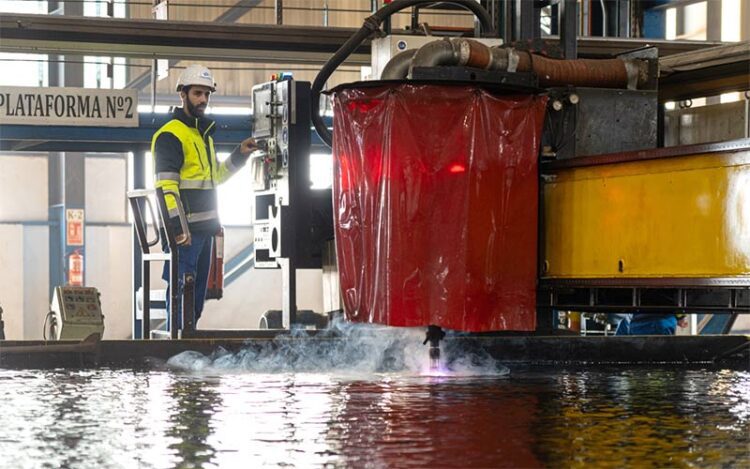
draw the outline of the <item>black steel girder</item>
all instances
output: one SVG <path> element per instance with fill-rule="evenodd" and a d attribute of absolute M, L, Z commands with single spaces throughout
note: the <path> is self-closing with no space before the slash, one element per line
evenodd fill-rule
<path fill-rule="evenodd" d="M 190 22 L 37 15 L 8 14 L 0 16 L 0 52 L 66 54 L 149 58 L 171 58 L 201 60 L 276 63 L 302 63 L 323 64 L 356 30 L 352 28 L 243 24 L 220 24 L 201 22 Z M 577 54 L 581 57 L 601 57 L 624 52 L 650 45 L 659 47 L 661 57 L 723 44 L 718 42 L 674 41 L 613 38 L 579 38 Z M 346 63 L 350 65 L 370 65 L 370 45 L 366 42 L 350 56 Z"/>
<path fill-rule="evenodd" d="M 222 24 L 231 24 L 237 21 L 251 9 L 260 4 L 262 0 L 241 0 L 217 17 L 215 18 L 214 22 Z M 127 84 L 126 88 L 130 88 L 141 89 L 152 81 L 152 71 L 148 71 L 143 73 L 136 78 L 132 80 Z M 174 59 L 169 61 L 169 68 L 176 66 L 180 60 Z"/>
<path fill-rule="evenodd" d="M 197 59 L 216 61 L 227 61 L 287 63 L 324 63 L 353 33 L 355 29 L 245 24 L 219 24 L 207 22 L 192 22 L 33 15 L 0 15 L 0 51 L 9 52 L 65 54 L 72 53 L 83 55 L 162 58 Z M 370 65 L 369 46 L 356 51 L 349 59 L 350 64 Z"/>

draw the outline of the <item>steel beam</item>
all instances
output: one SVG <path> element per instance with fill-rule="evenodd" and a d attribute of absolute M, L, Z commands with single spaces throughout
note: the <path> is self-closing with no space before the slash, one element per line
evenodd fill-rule
<path fill-rule="evenodd" d="M 630 20 L 630 0 L 617 0 L 615 7 L 616 8 L 617 34 L 618 37 L 631 37 Z"/>
<path fill-rule="evenodd" d="M 590 368 L 594 363 L 622 367 L 631 367 L 636 364 L 665 366 L 682 368 L 716 366 L 748 370 L 747 352 L 750 345 L 750 337 L 742 335 L 710 336 L 628 336 L 606 337 L 570 337 L 491 335 L 450 336 L 443 341 L 446 360 L 469 351 L 493 357 L 500 362 L 534 367 L 583 365 Z M 188 349 L 209 356 L 221 347 L 234 354 L 246 349 L 257 351 L 287 347 L 296 342 L 312 347 L 319 345 L 337 347 L 337 342 L 348 340 L 330 333 L 319 334 L 309 330 L 305 336 L 290 337 L 286 331 L 244 331 L 240 338 L 231 331 L 224 331 L 225 338 L 219 339 L 215 337 L 177 340 L 136 341 L 132 340 L 107 340 L 90 344 L 73 341 L 61 341 L 51 345 L 41 341 L 0 341 L 0 368 L 38 368 L 71 367 L 84 368 L 101 366 L 124 367 L 148 367 L 153 365 L 153 357 L 164 361 Z"/>
<path fill-rule="evenodd" d="M 150 272 L 141 270 L 143 257 L 141 246 L 137 231 L 135 224 L 132 229 L 133 233 L 131 248 L 134 256 L 133 267 L 131 272 L 132 312 L 133 313 L 131 338 L 136 339 L 143 338 L 143 333 L 142 320 L 136 319 L 137 292 L 144 284 L 144 280 L 150 282 Z M 133 173 L 133 190 L 146 189 L 146 151 L 134 151 L 133 156 L 131 161 Z M 144 309 L 149 304 L 144 297 L 143 301 Z"/>
<path fill-rule="evenodd" d="M 168 114 L 140 113 L 139 118 L 140 125 L 136 128 L 121 128 L 86 126 L 82 127 L 74 126 L 3 125 L 0 135 L 0 151 L 25 151 L 29 152 L 60 151 L 101 152 L 105 153 L 150 151 L 150 145 L 153 134 L 172 117 Z M 209 115 L 217 121 L 217 130 L 214 137 L 217 151 L 230 151 L 250 134 L 250 116 L 234 116 Z M 314 130 L 311 129 L 311 141 L 314 152 L 321 148 L 322 143 Z M 333 124 L 331 117 L 325 117 L 326 122 L 329 127 Z"/>
<path fill-rule="evenodd" d="M 577 59 L 577 35 L 579 17 L 577 7 L 577 0 L 563 0 L 558 4 L 560 15 L 560 36 L 564 59 Z"/>
<path fill-rule="evenodd" d="M 750 42 L 745 42 L 728 44 L 720 47 L 676 55 L 659 60 L 661 75 L 659 85 L 659 97 L 661 101 L 679 100 L 716 95 L 722 93 L 736 91 L 744 91 L 748 89 L 748 70 L 750 70 Z"/>
<path fill-rule="evenodd" d="M 725 45 L 726 43 L 715 41 L 677 41 L 653 39 L 625 38 L 615 38 L 589 37 L 578 39 L 578 55 L 582 58 L 608 57 L 631 51 L 648 46 L 657 47 L 660 57 L 670 56 L 677 53 L 698 51 L 713 47 Z M 554 37 L 544 39 L 555 39 Z"/>
<path fill-rule="evenodd" d="M 514 22 L 514 30 L 513 39 L 517 41 L 526 41 L 535 39 L 541 37 L 539 9 L 537 5 L 538 1 L 519 1 L 515 3 Z"/>
<path fill-rule="evenodd" d="M 275 0 L 275 16 L 276 24 L 278 25 L 282 25 L 283 23 L 283 0 Z"/>
<path fill-rule="evenodd" d="M 258 5 L 263 0 L 241 0 L 216 18 L 213 22 L 221 24 L 229 24 L 234 23 L 247 13 L 251 9 Z M 133 80 L 128 82 L 126 88 L 132 88 L 139 89 L 144 87 L 150 82 L 155 84 L 154 69 L 150 72 L 145 72 Z M 169 60 L 169 69 L 175 66 L 180 62 L 177 59 Z"/>
<path fill-rule="evenodd" d="M 8 14 L 0 16 L 0 52 L 62 54 L 74 54 L 113 57 L 207 60 L 214 61 L 276 63 L 300 63 L 321 64 L 327 61 L 356 30 L 352 28 L 308 27 L 265 25 L 218 24 L 202 22 L 189 22 L 33 15 Z M 578 42 L 579 57 L 613 55 L 649 45 L 658 46 L 661 56 L 701 49 L 724 44 L 716 41 L 701 42 L 608 38 L 581 38 Z M 349 65 L 370 65 L 370 44 L 366 43 L 354 52 L 345 63 Z M 189 36 L 184 31 L 194 31 Z"/>
<path fill-rule="evenodd" d="M 49 295 L 57 285 L 76 284 L 79 279 L 71 279 L 73 257 L 85 259 L 85 222 L 81 222 L 80 226 L 76 225 L 76 237 L 69 233 L 69 223 L 68 210 L 74 210 L 76 214 L 85 212 L 85 155 L 78 152 L 67 152 L 65 153 L 49 153 L 48 158 L 48 178 L 49 182 L 48 211 L 49 220 L 54 223 L 50 226 L 49 240 Z M 81 57 L 70 57 L 71 63 L 49 63 L 49 86 L 61 86 L 84 87 L 84 67 Z M 50 12 L 63 15 L 83 15 L 83 3 L 64 4 L 62 8 L 55 1 L 47 5 Z M 80 286 L 85 285 L 85 270 L 81 264 Z"/>
<path fill-rule="evenodd" d="M 268 25 L 246 25 L 193 22 L 50 16 L 46 15 L 9 15 L 0 16 L 0 50 L 4 52 L 61 54 L 70 53 L 85 55 L 143 58 L 190 59 L 197 60 L 290 63 L 324 63 L 356 30 L 347 28 L 303 27 Z M 369 46 L 358 49 L 348 60 L 349 64 L 370 65 Z"/>

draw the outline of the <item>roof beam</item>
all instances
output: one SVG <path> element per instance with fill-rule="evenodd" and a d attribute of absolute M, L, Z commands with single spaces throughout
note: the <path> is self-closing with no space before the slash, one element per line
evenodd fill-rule
<path fill-rule="evenodd" d="M 251 9 L 260 4 L 263 0 L 240 0 L 240 1 L 220 15 L 214 20 L 215 23 L 224 24 L 229 24 L 234 23 L 247 13 Z M 126 86 L 126 88 L 130 88 L 141 89 L 151 82 L 152 78 L 152 74 L 150 71 L 142 73 L 142 74 L 129 82 Z M 175 67 L 180 61 L 179 59 L 169 59 L 169 68 Z"/>
<path fill-rule="evenodd" d="M 323 64 L 356 30 L 348 28 L 308 27 L 172 21 L 144 20 L 38 15 L 4 14 L 0 16 L 0 51 L 22 53 L 72 54 L 119 57 L 251 62 L 300 63 Z M 348 60 L 348 64 L 363 65 L 370 63 L 369 44 L 356 51 Z M 185 31 L 194 32 L 186 36 Z"/>
<path fill-rule="evenodd" d="M 41 15 L 4 14 L 0 16 L 0 52 L 95 55 L 96 56 L 248 62 L 324 64 L 357 29 L 351 28 L 238 24 L 222 24 L 203 22 L 195 22 L 68 17 Z M 716 41 L 668 41 L 664 40 L 584 37 L 578 40 L 579 55 L 583 57 L 607 56 L 628 51 L 648 45 L 659 47 L 661 57 L 724 44 Z M 370 45 L 366 42 L 352 54 L 345 63 L 349 65 L 370 65 Z M 184 31 L 194 31 L 187 36 Z M 545 38 L 553 42 L 557 38 Z"/>

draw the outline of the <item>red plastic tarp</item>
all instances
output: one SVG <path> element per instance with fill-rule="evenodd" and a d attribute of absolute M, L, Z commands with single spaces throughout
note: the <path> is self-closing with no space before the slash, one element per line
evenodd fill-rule
<path fill-rule="evenodd" d="M 337 90 L 334 99 L 334 204 L 337 258 L 346 316 L 349 320 L 407 327 L 434 325 L 453 330 L 476 331 L 510 330 L 530 331 L 535 329 L 538 193 L 537 159 L 547 97 L 528 95 L 495 95 L 473 86 L 399 84 L 379 87 L 350 87 Z"/>

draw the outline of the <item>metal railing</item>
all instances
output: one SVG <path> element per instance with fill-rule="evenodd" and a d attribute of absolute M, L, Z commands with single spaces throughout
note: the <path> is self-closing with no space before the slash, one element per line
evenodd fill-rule
<path fill-rule="evenodd" d="M 178 246 L 190 244 L 191 238 L 184 209 L 179 198 L 175 192 L 159 189 L 143 189 L 128 191 L 127 196 L 133 213 L 134 225 L 141 250 L 140 254 L 143 295 L 141 333 L 142 339 L 149 339 L 153 336 L 150 325 L 151 317 L 151 307 L 150 268 L 152 262 L 169 262 L 169 304 L 167 333 L 171 339 L 179 339 L 181 331 L 189 332 L 195 329 L 194 299 L 194 279 L 192 274 L 186 273 L 180 289 L 179 284 L 178 264 L 179 260 Z M 166 195 L 172 195 L 176 199 L 178 216 L 181 232 L 177 234 L 171 222 L 165 198 Z M 149 240 L 148 233 L 149 224 L 146 213 L 154 226 L 154 238 Z M 157 219 L 153 206 L 152 199 L 155 199 L 158 207 L 159 218 Z M 159 250 L 151 251 L 155 246 L 159 246 Z M 134 322 L 136 316 L 134 304 Z"/>

